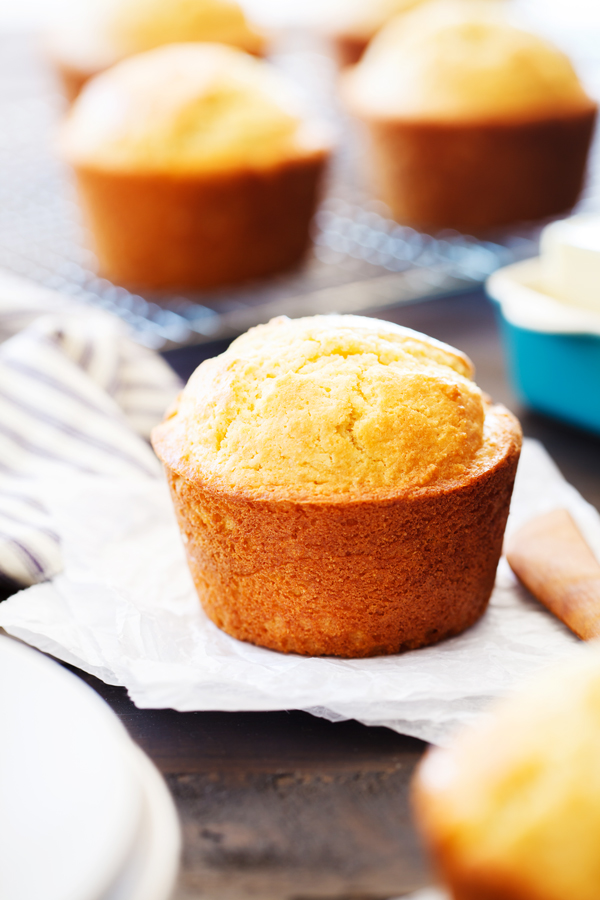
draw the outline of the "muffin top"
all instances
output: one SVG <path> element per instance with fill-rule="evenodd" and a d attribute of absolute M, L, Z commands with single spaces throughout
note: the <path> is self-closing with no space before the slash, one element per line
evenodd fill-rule
<path fill-rule="evenodd" d="M 600 878 L 597 836 L 600 832 L 600 776 L 597 751 L 600 741 L 600 652 L 595 641 L 572 658 L 543 673 L 506 700 L 477 725 L 457 736 L 447 749 L 436 750 L 426 757 L 416 779 L 417 810 L 427 838 L 440 851 L 446 870 L 475 878 L 481 885 L 502 886 L 494 896 L 542 897 L 548 900 L 596 900 Z"/>
<path fill-rule="evenodd" d="M 74 103 L 62 131 L 61 144 L 65 157 L 73 164 L 120 171 L 166 172 L 269 167 L 286 160 L 321 154 L 329 148 L 329 138 L 321 126 L 308 117 L 294 86 L 272 66 L 241 51 L 221 44 L 190 44 L 165 46 L 128 59 L 91 80 Z"/>
<path fill-rule="evenodd" d="M 225 353 L 199 365 L 167 420 L 153 432 L 153 444 L 164 463 L 187 478 L 254 496 L 281 496 L 302 500 L 339 496 L 394 495 L 404 490 L 459 480 L 496 450 L 493 416 L 472 379 L 472 363 L 458 351 L 414 331 L 387 322 L 355 316 L 326 315 L 292 320 L 282 317 L 253 329 L 233 342 Z"/>
<path fill-rule="evenodd" d="M 253 53 L 261 53 L 264 47 L 264 39 L 247 21 L 240 5 L 234 0 L 93 0 L 72 6 L 68 20 L 58 23 L 48 37 L 50 53 L 66 64 L 90 74 L 100 71 L 129 56 L 171 43 L 200 41 L 225 43 Z"/>
<path fill-rule="evenodd" d="M 568 58 L 558 49 L 544 39 L 512 25 L 502 13 L 502 4 L 464 0 L 439 0 L 391 21 L 375 38 L 359 64 L 345 76 L 344 92 L 349 105 L 360 115 L 413 120 L 456 121 L 510 119 L 556 116 L 588 110 L 595 105 L 586 94 Z"/>

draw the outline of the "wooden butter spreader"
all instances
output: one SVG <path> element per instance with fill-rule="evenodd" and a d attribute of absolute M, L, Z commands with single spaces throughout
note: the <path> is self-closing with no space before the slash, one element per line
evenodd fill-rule
<path fill-rule="evenodd" d="M 600 637 L 600 564 L 594 556 L 568 512 L 563 509 L 557 509 L 529 521 L 506 540 L 505 555 L 513 571 L 534 596 L 579 637 L 586 640 Z"/>

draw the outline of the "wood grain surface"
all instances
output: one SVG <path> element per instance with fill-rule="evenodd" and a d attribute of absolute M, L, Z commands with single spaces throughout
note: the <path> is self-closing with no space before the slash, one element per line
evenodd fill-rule
<path fill-rule="evenodd" d="M 261 900 L 347 898 L 354 900 L 381 900 L 417 888 L 429 880 L 428 870 L 412 822 L 408 792 L 413 770 L 425 747 L 424 743 L 383 728 L 369 728 L 353 721 L 334 723 L 300 712 L 246 713 L 180 713 L 170 710 L 140 710 L 135 707 L 122 688 L 107 685 L 72 668 L 107 700 L 134 738 L 164 774 L 175 800 L 183 827 L 184 847 L 182 870 L 174 900 Z"/>

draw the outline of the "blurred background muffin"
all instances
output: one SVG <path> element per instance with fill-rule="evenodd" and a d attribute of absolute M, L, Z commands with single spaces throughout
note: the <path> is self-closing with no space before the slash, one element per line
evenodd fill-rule
<path fill-rule="evenodd" d="M 567 56 L 547 41 L 512 25 L 493 3 L 441 2 L 420 8 L 390 22 L 373 41 L 361 62 L 344 76 L 344 99 L 351 112 L 366 123 L 370 141 L 370 166 L 377 191 L 398 221 L 429 231 L 446 227 L 469 231 L 557 214 L 572 207 L 581 191 L 597 107 L 584 90 Z"/>
<path fill-rule="evenodd" d="M 128 59 L 91 81 L 75 103 L 62 132 L 62 154 L 75 168 L 80 196 L 92 230 L 102 273 L 117 282 L 157 288 L 182 286 L 200 288 L 235 282 L 276 272 L 299 262 L 309 242 L 309 227 L 330 145 L 329 132 L 308 117 L 294 88 L 275 68 L 241 51 L 218 44 L 174 44 Z"/>
<path fill-rule="evenodd" d="M 421 766 L 415 785 L 416 807 L 425 839 L 454 900 L 566 900 L 595 900 L 600 892 L 600 856 L 597 849 L 600 830 L 600 774 L 598 764 L 598 746 L 600 739 L 600 651 L 597 642 L 551 670 L 546 669 L 536 680 L 512 695 L 475 726 L 457 736 L 447 748 L 431 751 Z"/>
<path fill-rule="evenodd" d="M 68 17 L 64 15 L 47 34 L 46 43 L 47 51 L 58 72 L 68 98 L 73 100 L 88 79 L 125 58 L 170 43 L 199 41 L 224 43 L 261 56 L 265 46 L 264 35 L 249 23 L 241 6 L 234 0 L 95 0 L 72 8 Z"/>
<path fill-rule="evenodd" d="M 337 61 L 342 67 L 355 64 L 360 60 L 369 43 L 382 28 L 391 20 L 419 7 L 429 7 L 432 3 L 436 4 L 437 0 L 329 0 L 324 6 L 318 19 L 322 33 L 331 41 Z M 471 2 L 483 5 L 492 4 L 504 5 L 507 0 L 463 0 L 464 4 Z"/>

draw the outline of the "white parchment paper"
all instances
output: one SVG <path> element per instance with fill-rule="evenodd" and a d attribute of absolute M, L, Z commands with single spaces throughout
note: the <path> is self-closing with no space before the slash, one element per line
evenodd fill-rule
<path fill-rule="evenodd" d="M 281 654 L 237 641 L 218 630 L 202 612 L 188 572 L 166 485 L 161 481 L 73 476 L 61 484 L 40 483 L 40 490 L 62 538 L 66 570 L 51 582 L 31 587 L 0 604 L 0 626 L 13 635 L 110 683 L 124 685 L 138 707 L 238 711 L 301 709 L 335 720 L 354 718 L 370 725 L 379 725 L 442 744 L 455 727 L 474 718 L 487 703 L 526 676 L 569 653 L 578 640 L 520 587 L 505 560 L 501 560 L 490 607 L 479 623 L 464 634 L 435 646 L 395 656 L 360 660 L 303 657 Z M 539 443 L 525 442 L 508 528 L 513 528 L 538 513 L 561 506 L 569 510 L 600 559 L 600 516 L 562 477 Z"/>

